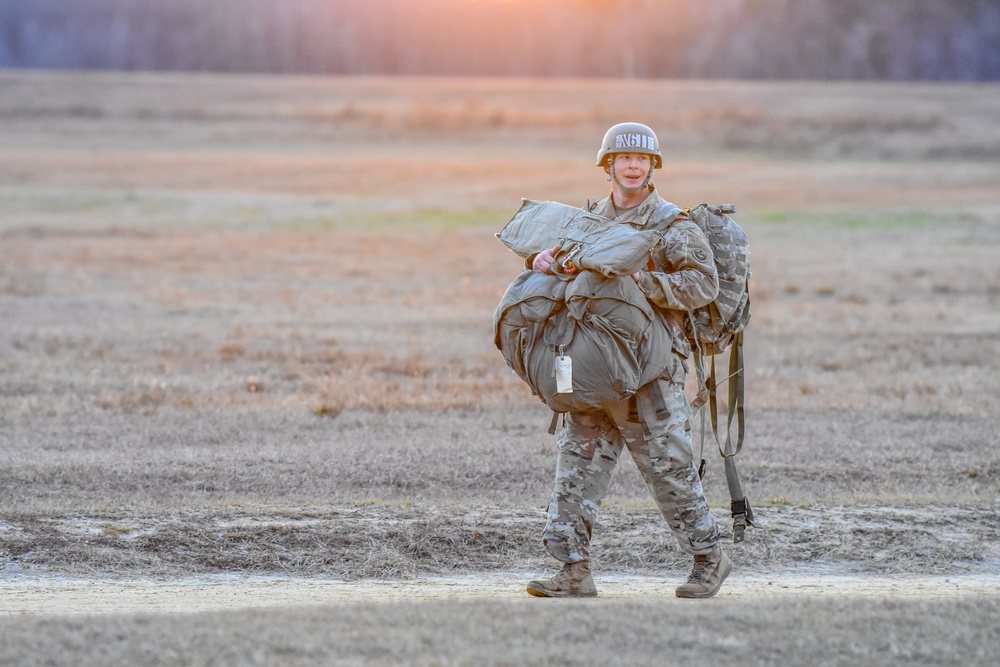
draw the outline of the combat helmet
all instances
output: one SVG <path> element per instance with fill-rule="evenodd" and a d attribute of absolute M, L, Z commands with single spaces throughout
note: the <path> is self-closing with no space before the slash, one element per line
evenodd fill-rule
<path fill-rule="evenodd" d="M 605 134 L 601 147 L 598 152 L 596 166 L 608 167 L 607 156 L 617 153 L 634 153 L 647 154 L 653 156 L 653 169 L 662 168 L 662 157 L 656 135 L 652 129 L 643 124 L 635 122 L 624 122 L 613 126 Z"/>

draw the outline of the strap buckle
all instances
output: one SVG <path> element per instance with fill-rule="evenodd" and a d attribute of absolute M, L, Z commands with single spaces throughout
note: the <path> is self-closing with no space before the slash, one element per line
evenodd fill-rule
<path fill-rule="evenodd" d="M 752 509 L 746 496 L 741 500 L 731 502 L 731 511 L 733 519 L 733 539 L 734 543 L 739 543 L 745 540 L 745 530 L 747 526 L 756 527 L 755 521 Z"/>

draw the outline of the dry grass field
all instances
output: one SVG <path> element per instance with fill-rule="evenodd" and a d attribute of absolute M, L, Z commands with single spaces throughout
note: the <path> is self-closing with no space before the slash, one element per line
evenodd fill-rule
<path fill-rule="evenodd" d="M 991 85 L 858 84 L 259 77 L 4 71 L 0 81 L 0 664 L 300 665 L 311 664 L 645 664 L 738 658 L 744 664 L 992 664 L 1000 642 L 1000 209 L 1000 89 Z M 556 454 L 547 411 L 508 370 L 492 342 L 492 310 L 521 263 L 493 237 L 526 197 L 578 203 L 609 188 L 593 157 L 606 127 L 625 119 L 647 122 L 659 132 L 667 163 L 656 179 L 662 195 L 680 205 L 732 202 L 751 239 L 753 319 L 747 332 L 747 444 L 739 459 L 744 485 L 763 525 L 729 548 L 737 567 L 717 599 L 693 603 L 671 597 L 689 569 L 628 461 L 620 466 L 595 535 L 596 601 L 534 600 L 523 594 L 523 582 L 553 567 L 539 543 Z M 706 488 L 713 510 L 728 529 L 728 500 L 721 462 L 708 444 Z"/>

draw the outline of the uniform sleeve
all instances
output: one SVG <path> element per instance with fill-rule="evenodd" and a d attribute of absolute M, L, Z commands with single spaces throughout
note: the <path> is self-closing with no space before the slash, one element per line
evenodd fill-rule
<path fill-rule="evenodd" d="M 659 308 L 688 310 L 707 305 L 717 297 L 719 288 L 718 276 L 711 248 L 703 232 L 691 221 L 677 221 L 666 231 L 664 244 L 656 250 L 655 270 L 644 270 L 640 272 L 638 285 L 649 301 Z"/>

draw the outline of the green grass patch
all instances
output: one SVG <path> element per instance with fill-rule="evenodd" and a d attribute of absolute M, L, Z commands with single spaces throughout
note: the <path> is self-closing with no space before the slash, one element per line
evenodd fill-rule
<path fill-rule="evenodd" d="M 275 223 L 275 227 L 281 229 L 307 230 L 364 229 L 378 231 L 384 231 L 394 229 L 417 229 L 442 230 L 487 227 L 501 229 L 516 211 L 515 207 L 510 209 L 485 209 L 466 211 L 439 209 L 328 212 L 322 214 L 292 217 Z"/>
<path fill-rule="evenodd" d="M 31 189 L 21 191 L 0 188 L 0 229 L 27 226 L 56 230 L 84 231 L 113 228 L 130 229 L 261 229 L 297 231 L 423 229 L 440 230 L 486 227 L 498 230 L 516 213 L 517 205 L 502 209 L 453 210 L 442 208 L 399 209 L 397 203 L 343 201 L 303 197 L 225 194 L 104 191 L 84 189 L 73 190 Z"/>
<path fill-rule="evenodd" d="M 748 214 L 749 219 L 762 223 L 779 225 L 792 224 L 799 224 L 846 229 L 920 228 L 929 225 L 937 218 L 927 213 L 899 212 L 894 213 L 854 209 L 842 211 L 828 211 L 785 209 L 767 209 L 760 211 L 755 211 Z"/>

